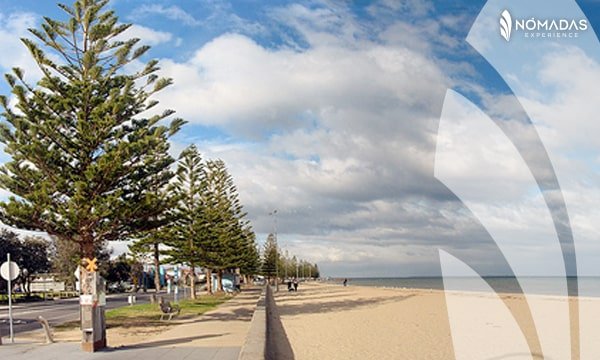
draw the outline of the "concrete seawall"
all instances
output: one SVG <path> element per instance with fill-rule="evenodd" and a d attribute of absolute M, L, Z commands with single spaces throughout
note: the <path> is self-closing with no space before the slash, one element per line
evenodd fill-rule
<path fill-rule="evenodd" d="M 238 360 L 293 360 L 294 356 L 293 351 L 281 322 L 272 291 L 271 286 L 266 286 L 258 301 L 257 305 L 252 318 L 250 328 L 245 343 L 240 352 Z"/>

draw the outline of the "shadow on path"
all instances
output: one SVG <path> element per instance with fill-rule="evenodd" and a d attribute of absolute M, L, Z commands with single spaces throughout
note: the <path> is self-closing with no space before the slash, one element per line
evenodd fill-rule
<path fill-rule="evenodd" d="M 235 309 L 230 312 L 217 312 L 208 314 L 204 314 L 201 321 L 236 321 L 234 320 L 243 321 L 251 321 L 253 313 L 254 313 L 254 309 L 250 307 L 245 308 L 241 308 Z"/>
<path fill-rule="evenodd" d="M 112 352 L 117 351 L 139 349 L 157 347 L 179 344 L 189 342 L 196 340 L 219 337 L 229 334 L 227 332 L 222 334 L 216 334 L 196 336 L 163 340 L 156 341 L 138 344 L 132 345 L 128 345 L 112 348 L 108 348 L 99 352 Z"/>

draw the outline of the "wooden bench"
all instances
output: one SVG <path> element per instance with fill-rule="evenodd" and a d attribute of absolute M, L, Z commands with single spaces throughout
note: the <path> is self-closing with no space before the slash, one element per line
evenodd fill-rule
<path fill-rule="evenodd" d="M 177 305 L 173 305 L 168 301 L 166 302 L 161 302 L 160 305 L 161 312 L 162 312 L 160 320 L 162 321 L 167 314 L 169 317 L 169 321 L 171 320 L 174 315 L 178 315 L 180 311 L 180 309 Z"/>

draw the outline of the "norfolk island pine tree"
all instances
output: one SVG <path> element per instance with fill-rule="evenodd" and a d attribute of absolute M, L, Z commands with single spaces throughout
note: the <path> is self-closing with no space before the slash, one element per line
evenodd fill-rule
<path fill-rule="evenodd" d="M 150 97 L 171 84 L 171 80 L 158 77 L 157 60 L 149 60 L 139 72 L 126 73 L 125 66 L 135 60 L 140 61 L 150 47 L 138 45 L 139 39 L 115 40 L 129 28 L 131 24 L 119 24 L 115 12 L 105 9 L 108 0 L 77 0 L 72 7 L 58 4 L 69 20 L 61 21 L 45 18 L 40 29 L 30 29 L 34 39 L 21 39 L 41 71 L 41 78 L 35 86 L 28 83 L 21 69 L 16 68 L 5 77 L 17 102 L 13 109 L 5 96 L 0 97 L 0 104 L 4 110 L 0 127 L 0 140 L 11 159 L 0 168 L 0 186 L 14 195 L 0 205 L 0 221 L 17 228 L 43 231 L 55 237 L 78 244 L 81 256 L 93 258 L 99 243 L 111 240 L 123 240 L 133 237 L 141 231 L 150 231 L 161 224 L 156 219 L 168 206 L 152 190 L 168 183 L 172 176 L 170 167 L 174 160 L 168 154 L 168 139 L 180 129 L 185 121 L 177 118 L 164 125 L 174 112 L 170 109 L 154 115 L 149 114 L 158 102 Z M 51 52 L 53 56 L 47 56 L 43 49 Z"/>

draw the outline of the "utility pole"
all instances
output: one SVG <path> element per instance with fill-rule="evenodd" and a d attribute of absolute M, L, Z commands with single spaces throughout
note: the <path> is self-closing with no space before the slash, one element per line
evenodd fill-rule
<path fill-rule="evenodd" d="M 287 263 L 288 255 L 288 251 L 286 250 L 285 252 L 283 264 L 284 268 L 284 281 L 288 278 L 287 271 L 288 264 Z"/>
<path fill-rule="evenodd" d="M 275 264 L 276 276 L 275 282 L 276 280 L 276 290 L 278 293 L 279 289 L 279 268 L 278 270 L 279 264 L 278 266 L 279 260 L 279 252 L 278 248 L 277 229 L 277 218 L 276 216 L 277 212 L 277 208 L 270 213 L 268 215 L 273 216 L 274 222 L 274 234 L 276 250 L 276 260 Z"/>

